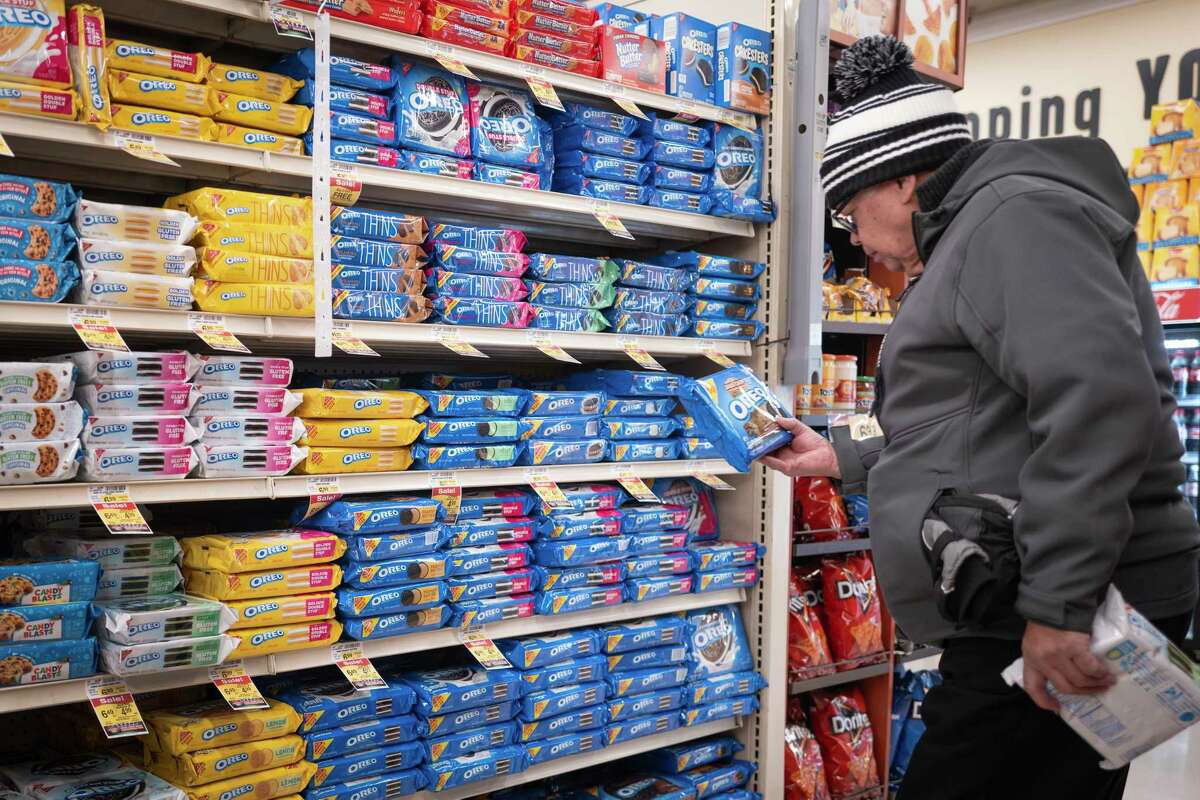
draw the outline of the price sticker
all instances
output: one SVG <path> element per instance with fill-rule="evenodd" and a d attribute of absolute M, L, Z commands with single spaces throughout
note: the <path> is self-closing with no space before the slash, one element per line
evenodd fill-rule
<path fill-rule="evenodd" d="M 0 134 L 0 156 L 9 157 L 15 157 L 13 151 L 4 138 L 2 134 Z"/>
<path fill-rule="evenodd" d="M 688 100 L 682 100 L 680 106 L 680 110 L 676 115 L 675 120 L 691 123 L 696 123 L 700 117 L 700 105 L 694 101 Z"/>
<path fill-rule="evenodd" d="M 458 355 L 479 358 L 488 358 L 488 356 L 479 350 L 473 345 L 463 340 L 461 331 L 455 328 L 446 326 L 434 326 L 434 337 L 440 344 Z"/>
<path fill-rule="evenodd" d="M 330 167 L 330 203 L 341 206 L 352 206 L 356 204 L 361 194 L 363 185 L 356 165 L 340 162 L 334 162 Z"/>
<path fill-rule="evenodd" d="M 693 469 L 689 471 L 692 476 L 711 487 L 718 490 L 734 490 L 734 487 L 716 475 L 699 469 Z"/>
<path fill-rule="evenodd" d="M 106 737 L 110 739 L 148 734 L 148 730 L 138 709 L 132 693 L 123 679 L 113 676 L 104 676 L 87 679 L 85 686 L 86 696 L 101 726 Z"/>
<path fill-rule="evenodd" d="M 355 689 L 361 691 L 386 688 L 387 684 L 364 653 L 361 642 L 345 642 L 332 645 L 331 650 L 335 663 L 345 677 Z"/>
<path fill-rule="evenodd" d="M 335 477 L 314 476 L 307 479 L 308 506 L 302 520 L 307 520 L 337 500 L 342 496 L 339 478 Z"/>
<path fill-rule="evenodd" d="M 121 130 L 115 130 L 114 135 L 116 144 L 119 149 L 136 158 L 176 167 L 180 165 L 158 149 L 156 139 L 151 135 Z"/>
<path fill-rule="evenodd" d="M 268 6 L 269 15 L 277 34 L 281 36 L 304 39 L 309 41 L 313 41 L 313 33 L 298 10 L 286 7 L 270 2 Z"/>
<path fill-rule="evenodd" d="M 442 504 L 445 510 L 444 521 L 448 524 L 454 524 L 457 520 L 461 508 L 462 488 L 455 474 L 451 472 L 436 472 L 430 474 L 431 492 L 431 498 Z"/>
<path fill-rule="evenodd" d="M 591 209 L 593 214 L 603 227 L 613 236 L 629 240 L 636 239 L 628 230 L 607 201 L 593 201 Z"/>
<path fill-rule="evenodd" d="M 332 329 L 332 343 L 340 350 L 351 355 L 381 357 L 378 353 L 355 334 L 351 323 L 347 321 L 334 321 Z"/>
<path fill-rule="evenodd" d="M 708 341 L 702 341 L 697 345 L 700 352 L 712 361 L 722 367 L 726 368 L 735 366 L 735 362 L 726 355 L 717 350 L 715 343 Z"/>
<path fill-rule="evenodd" d="M 136 504 L 131 498 L 127 485 L 101 485 L 88 487 L 89 502 L 108 530 L 113 534 L 151 534 L 152 530 Z"/>
<path fill-rule="evenodd" d="M 606 86 L 608 94 L 619 107 L 628 114 L 648 121 L 649 117 L 635 102 L 628 97 L 628 88 L 621 84 L 609 82 Z"/>
<path fill-rule="evenodd" d="M 626 354 L 639 365 L 646 369 L 660 371 L 666 371 L 664 367 L 648 352 L 643 348 L 640 342 L 637 338 L 629 337 L 619 337 L 619 343 Z"/>
<path fill-rule="evenodd" d="M 209 668 L 210 679 L 232 710 L 269 709 L 269 705 L 256 686 L 239 659 Z"/>
<path fill-rule="evenodd" d="M 662 503 L 661 499 L 655 495 L 643 479 L 635 474 L 632 468 L 627 466 L 618 468 L 617 473 L 617 480 L 634 498 L 643 503 Z"/>
<path fill-rule="evenodd" d="M 120 351 L 129 352 L 130 349 L 113 323 L 107 310 L 92 308 L 70 308 L 68 314 L 69 322 L 88 349 L 104 351 Z"/>
<path fill-rule="evenodd" d="M 572 507 L 571 503 L 558 485 L 550 476 L 548 471 L 543 469 L 526 470 L 526 479 L 530 486 L 546 505 L 552 509 L 568 509 Z"/>
<path fill-rule="evenodd" d="M 465 63 L 455 55 L 453 49 L 447 44 L 430 42 L 426 44 L 426 52 L 433 58 L 445 69 L 450 72 L 472 80 L 479 80 Z"/>
<path fill-rule="evenodd" d="M 855 414 L 847 417 L 843 420 L 839 420 L 839 424 L 846 424 L 849 428 L 852 441 L 862 441 L 873 438 L 880 437 L 884 435 L 876 417 L 866 414 Z"/>
<path fill-rule="evenodd" d="M 539 104 L 563 112 L 565 109 L 553 85 L 547 80 L 545 69 L 529 65 L 525 65 L 522 70 L 530 90 Z"/>
<path fill-rule="evenodd" d="M 501 669 L 510 669 L 512 665 L 495 644 L 493 640 L 485 636 L 480 628 L 464 628 L 459 633 L 460 640 L 479 664 L 488 670 Z"/>
<path fill-rule="evenodd" d="M 549 332 L 545 331 L 528 331 L 528 338 L 531 344 L 544 354 L 556 360 L 568 363 L 581 364 L 579 360 L 569 354 L 560 346 L 554 343 Z"/>
<path fill-rule="evenodd" d="M 719 121 L 749 132 L 754 132 L 757 128 L 754 117 L 746 114 L 739 113 L 726 109 L 721 109 L 718 113 Z"/>
<path fill-rule="evenodd" d="M 250 350 L 228 329 L 224 315 L 188 312 L 188 325 L 190 330 L 212 348 L 218 350 L 249 354 Z"/>

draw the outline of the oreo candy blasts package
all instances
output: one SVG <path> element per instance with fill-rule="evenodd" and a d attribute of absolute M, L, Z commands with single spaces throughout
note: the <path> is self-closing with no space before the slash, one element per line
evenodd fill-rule
<path fill-rule="evenodd" d="M 792 435 L 775 423 L 776 417 L 793 417 L 790 411 L 746 366 L 738 365 L 700 379 L 686 381 L 680 393 L 680 400 L 690 416 L 695 419 L 698 436 L 713 442 L 732 466 L 742 472 L 748 471 L 753 461 L 791 443 Z"/>
<path fill-rule="evenodd" d="M 715 191 L 727 191 L 738 196 L 760 198 L 762 193 L 763 161 L 763 139 L 761 133 L 743 130 L 727 124 L 716 123 L 714 127 L 713 140 L 715 155 L 714 182 L 713 187 Z"/>
<path fill-rule="evenodd" d="M 691 641 L 690 670 L 690 679 L 694 680 L 722 674 L 752 670 L 753 662 L 740 611 L 737 606 L 731 605 L 688 612 L 686 617 Z"/>
<path fill-rule="evenodd" d="M 550 135 L 549 127 L 536 116 L 532 98 L 527 91 L 472 82 L 468 87 L 472 135 L 471 150 L 476 158 L 490 163 L 532 169 L 546 165 L 546 151 L 542 135 Z"/>
<path fill-rule="evenodd" d="M 464 79 L 445 70 L 420 64 L 397 60 L 395 71 L 398 77 L 394 97 L 398 142 L 402 147 L 451 156 L 468 157 L 472 154 L 467 91 Z"/>

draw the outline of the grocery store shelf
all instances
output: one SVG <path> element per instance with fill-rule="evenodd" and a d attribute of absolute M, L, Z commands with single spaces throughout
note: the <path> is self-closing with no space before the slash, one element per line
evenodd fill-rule
<path fill-rule="evenodd" d="M 845 553 L 871 549 L 871 542 L 869 538 L 859 538 L 820 542 L 798 543 L 793 546 L 793 557 L 809 557 Z M 864 529 L 847 529 L 856 532 L 860 532 Z"/>
<path fill-rule="evenodd" d="M 416 800 L 461 800 L 508 788 L 545 780 L 571 771 L 618 761 L 651 751 L 738 729 L 741 723 L 739 718 L 729 718 L 705 724 L 680 728 L 666 733 L 644 737 L 605 747 L 589 753 L 576 755 L 537 764 L 523 772 L 438 792 L 424 791 L 411 795 Z M 629 765 L 622 765 L 616 769 L 624 775 L 629 769 Z"/>
<path fill-rule="evenodd" d="M 823 321 L 821 331 L 826 334 L 886 335 L 891 323 L 850 322 L 846 321 Z"/>
<path fill-rule="evenodd" d="M 133 158 L 118 148 L 114 133 L 104 133 L 86 124 L 0 113 L 0 131 L 30 172 L 49 178 L 79 181 L 78 164 L 85 163 L 101 177 L 105 170 L 133 171 L 173 179 L 178 185 L 165 184 L 157 188 L 160 192 L 183 191 L 185 179 L 235 183 L 288 192 L 307 192 L 311 190 L 312 160 L 306 156 L 289 155 L 224 144 L 162 136 L 156 138 L 158 150 L 181 165 L 176 167 Z M 621 246 L 623 242 L 604 230 L 592 212 L 596 201 L 580 196 L 512 187 L 358 164 L 357 171 L 364 188 L 359 201 L 365 206 L 377 204 L 400 206 L 414 212 L 502 219 L 535 235 Z M 605 203 L 635 237 L 681 242 L 699 242 L 722 236 L 752 237 L 755 229 L 751 223 L 627 203 Z M 58 171 L 30 166 L 37 161 L 59 165 Z M 120 187 L 120 173 L 108 179 Z M 644 241 L 625 243 L 644 247 Z"/>
<path fill-rule="evenodd" d="M 797 695 L 819 689 L 846 684 L 869 678 L 887 674 L 891 668 L 889 663 L 885 660 L 884 662 L 802 681 L 793 682 L 789 684 L 789 695 Z"/>
<path fill-rule="evenodd" d="M 127 484 L 132 500 L 137 503 L 202 502 L 253 499 L 299 498 L 309 496 L 308 482 L 312 476 L 294 475 L 279 477 L 171 480 L 132 482 Z M 619 473 L 627 470 L 644 479 L 686 476 L 695 472 L 718 474 L 736 473 L 734 468 L 721 459 L 704 459 L 630 463 L 607 463 L 542 467 L 551 480 L 561 484 L 592 481 L 616 481 Z M 89 506 L 89 483 L 52 483 L 0 487 L 0 511 Z M 431 489 L 434 475 L 441 476 L 447 472 L 413 471 L 385 472 L 325 476 L 337 479 L 343 494 L 420 491 Z M 522 485 L 530 483 L 529 466 L 491 469 L 466 469 L 449 471 L 463 488 Z"/>
<path fill-rule="evenodd" d="M 573 628 L 600 625 L 745 601 L 745 591 L 738 589 L 709 593 L 680 595 L 639 603 L 630 603 L 559 616 L 538 616 L 484 626 L 483 634 L 493 639 L 527 636 Z M 0 689 L 0 714 L 84 701 L 86 678 Z M 371 659 L 457 646 L 461 643 L 458 629 L 444 629 L 363 642 L 365 654 Z M 243 664 L 251 676 L 278 674 L 334 664 L 330 647 L 319 647 L 245 660 Z M 178 669 L 125 677 L 126 682 L 133 694 L 138 694 L 209 683 L 208 669 Z"/>
<path fill-rule="evenodd" d="M 402 323 L 352 322 L 353 333 L 383 356 L 418 360 L 429 357 L 488 365 L 486 360 L 456 355 L 438 340 L 448 333 L 492 356 L 502 356 L 506 362 L 521 360 L 547 365 L 554 362 L 535 347 L 533 331 L 484 327 Z M 660 336 L 621 336 L 616 334 L 539 331 L 541 337 L 548 333 L 551 341 L 582 362 L 622 361 L 634 364 L 625 353 L 623 342 L 632 341 L 661 361 L 700 357 L 710 349 L 736 359 L 750 356 L 749 342 Z M 0 301 L 0 335 L 11 348 L 27 341 L 37 354 L 56 338 L 77 347 L 82 346 L 69 322 L 69 312 L 76 305 L 8 302 Z M 238 315 L 223 315 L 228 329 L 257 355 L 312 356 L 314 337 L 313 319 Z M 195 349 L 203 344 L 189 329 L 187 313 L 159 309 L 109 308 L 109 318 L 132 348 L 170 345 Z M 360 358 L 357 362 L 369 367 L 374 361 Z"/>

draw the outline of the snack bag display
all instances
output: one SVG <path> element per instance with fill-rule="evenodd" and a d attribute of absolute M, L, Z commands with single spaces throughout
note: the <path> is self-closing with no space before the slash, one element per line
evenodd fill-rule
<path fill-rule="evenodd" d="M 831 800 L 820 746 L 810 730 L 802 724 L 788 724 L 784 732 L 784 758 L 785 762 L 784 795 L 785 800 Z"/>
<path fill-rule="evenodd" d="M 861 689 L 855 686 L 844 689 L 813 691 L 811 719 L 813 732 L 821 750 L 829 789 L 833 797 L 842 797 L 859 793 L 879 784 L 879 777 L 874 754 L 874 738 L 870 720 L 866 713 L 866 705 Z"/>
<path fill-rule="evenodd" d="M 789 580 L 788 620 L 788 667 L 800 680 L 834 673 L 834 663 L 819 610 L 821 587 L 818 573 L 803 574 L 793 569 Z"/>
<path fill-rule="evenodd" d="M 883 650 L 880 604 L 871 557 L 863 552 L 842 558 L 827 558 L 822 561 L 821 574 L 824 617 L 831 651 L 835 660 L 839 662 L 849 661 L 856 662 L 879 653 Z"/>
<path fill-rule="evenodd" d="M 0 54 L 0 78 L 16 82 L 60 89 L 70 89 L 72 85 L 72 72 L 68 54 L 68 21 L 64 0 L 3 0 L 0 4 L 0 35 L 5 43 Z"/>

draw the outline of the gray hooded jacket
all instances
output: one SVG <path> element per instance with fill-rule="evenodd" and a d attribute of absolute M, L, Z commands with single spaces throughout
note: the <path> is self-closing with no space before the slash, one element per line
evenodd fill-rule
<path fill-rule="evenodd" d="M 879 419 L 885 437 L 854 442 L 845 428 L 834 428 L 834 441 L 847 491 L 869 491 L 873 543 L 882 591 L 897 622 L 910 638 L 928 642 L 964 634 L 1020 637 L 1026 619 L 1069 630 L 1087 631 L 1109 582 L 1151 619 L 1179 614 L 1195 607 L 1200 530 L 1178 488 L 1185 478 L 1162 328 L 1135 246 L 1138 209 L 1117 159 L 1103 141 L 1072 137 L 1047 140 L 983 142 L 971 145 L 921 186 L 922 210 L 912 220 L 925 271 L 908 293 L 881 351 Z M 937 613 L 935 584 L 919 543 L 922 520 L 941 489 L 1003 495 L 1021 502 L 1013 524 L 1021 571 L 1015 615 L 984 630 L 957 629 Z"/>

